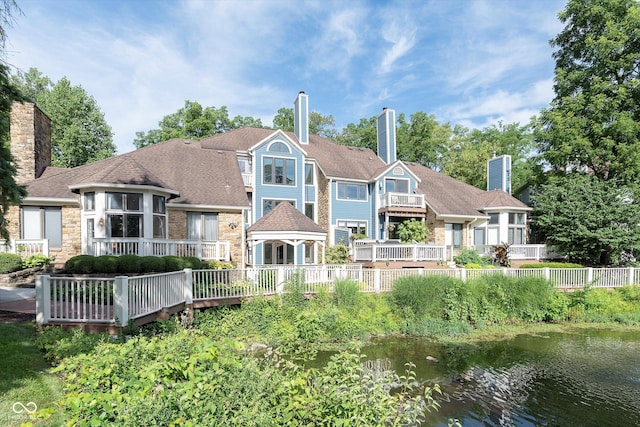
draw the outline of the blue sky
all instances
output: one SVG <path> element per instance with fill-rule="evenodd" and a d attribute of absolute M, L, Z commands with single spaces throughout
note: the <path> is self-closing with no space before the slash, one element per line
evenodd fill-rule
<path fill-rule="evenodd" d="M 268 126 L 279 108 L 290 107 L 300 89 L 309 95 L 310 110 L 335 117 L 337 129 L 362 118 L 377 115 L 384 106 L 409 115 L 419 110 L 436 116 L 438 121 L 481 128 L 501 121 L 526 123 L 553 99 L 553 58 L 549 40 L 563 28 L 556 16 L 566 3 L 558 0 L 344 1 L 210 0 L 176 1 L 152 0 L 17 0 L 23 12 L 8 32 L 6 62 L 24 71 L 34 66 L 55 82 L 64 76 L 94 97 L 112 128 L 119 154 L 133 150 L 135 132 L 156 128 L 159 120 L 183 106 L 185 100 L 197 101 L 204 106 L 227 106 L 231 116 L 244 115 L 260 118 Z"/>

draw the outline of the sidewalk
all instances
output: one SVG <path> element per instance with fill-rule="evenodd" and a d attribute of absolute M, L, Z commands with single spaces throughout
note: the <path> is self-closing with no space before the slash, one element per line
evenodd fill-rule
<path fill-rule="evenodd" d="M 29 314 L 35 314 L 35 289 L 31 288 L 22 288 L 0 287 L 0 311 L 4 311 Z"/>

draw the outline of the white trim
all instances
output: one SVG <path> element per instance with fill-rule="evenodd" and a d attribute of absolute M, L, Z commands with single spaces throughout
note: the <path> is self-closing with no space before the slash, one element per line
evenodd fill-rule
<path fill-rule="evenodd" d="M 287 136 L 285 132 L 279 129 L 268 136 L 252 146 L 248 150 L 249 152 L 253 152 L 259 147 L 263 145 L 264 143 L 277 136 L 281 137 L 292 144 L 296 149 L 304 154 L 304 156 L 308 156 L 307 155 L 306 151 L 301 147 L 302 146 Z"/>
<path fill-rule="evenodd" d="M 213 211 L 222 211 L 229 212 L 250 210 L 250 207 L 228 206 L 224 206 L 191 204 L 186 204 L 170 203 L 168 200 L 166 204 L 168 210 L 170 208 L 178 210 L 190 210 Z"/>
<path fill-rule="evenodd" d="M 80 199 L 79 195 L 78 198 L 56 198 L 34 197 L 26 197 L 22 199 L 20 205 L 27 205 L 31 206 L 36 205 L 57 206 L 62 205 L 76 205 L 81 208 Z"/>
<path fill-rule="evenodd" d="M 396 160 L 396 161 L 386 167 L 384 171 L 374 178 L 375 181 L 377 181 L 388 173 L 391 172 L 393 176 L 393 168 L 398 167 L 402 167 L 404 171 L 416 180 L 417 184 L 421 183 L 421 179 L 415 174 L 411 170 L 404 162 L 400 160 Z"/>
<path fill-rule="evenodd" d="M 180 192 L 176 190 L 160 187 L 153 185 L 127 184 L 120 184 L 98 183 L 89 183 L 85 184 L 80 184 L 72 185 L 68 187 L 71 191 L 83 189 L 86 191 L 89 189 L 97 188 L 102 189 L 128 189 L 144 191 L 155 191 L 169 194 L 173 194 L 179 197 Z"/>
<path fill-rule="evenodd" d="M 530 207 L 522 207 L 504 206 L 500 206 L 498 207 L 485 207 L 480 209 L 480 210 L 487 211 L 498 211 L 502 212 L 507 211 L 531 211 L 534 209 Z"/>

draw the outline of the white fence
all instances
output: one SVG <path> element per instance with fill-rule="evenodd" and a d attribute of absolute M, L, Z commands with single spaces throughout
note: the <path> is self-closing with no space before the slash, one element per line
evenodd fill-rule
<path fill-rule="evenodd" d="M 0 253 L 5 252 L 12 253 L 20 255 L 24 258 L 28 258 L 34 255 L 41 254 L 48 257 L 49 255 L 49 244 L 48 239 L 33 240 L 17 239 L 12 239 L 8 242 L 0 239 Z"/>
<path fill-rule="evenodd" d="M 91 255 L 97 256 L 104 255 L 113 255 L 134 254 L 142 256 L 165 256 L 170 255 L 183 257 L 187 256 L 191 256 L 206 260 L 230 261 L 230 243 L 226 241 L 173 240 L 167 239 L 133 238 L 92 238 L 90 245 Z"/>
<path fill-rule="evenodd" d="M 640 268 L 550 268 L 514 269 L 510 268 L 474 269 L 363 269 L 357 264 L 341 265 L 295 266 L 263 266 L 247 269 L 225 270 L 186 270 L 177 272 L 133 277 L 99 278 L 86 278 L 39 276 L 36 281 L 36 319 L 39 324 L 56 323 L 92 323 L 118 325 L 126 325 L 129 321 L 181 304 L 189 305 L 196 301 L 235 299 L 260 295 L 274 295 L 286 292 L 288 283 L 297 283 L 303 286 L 306 293 L 315 293 L 322 287 L 332 293 L 336 280 L 349 278 L 358 281 L 362 292 L 378 293 L 391 291 L 396 280 L 402 277 L 418 275 L 436 275 L 450 277 L 465 281 L 485 275 L 503 275 L 513 277 L 540 277 L 549 280 L 558 290 L 574 290 L 589 286 L 597 288 L 613 288 L 640 283 Z"/>

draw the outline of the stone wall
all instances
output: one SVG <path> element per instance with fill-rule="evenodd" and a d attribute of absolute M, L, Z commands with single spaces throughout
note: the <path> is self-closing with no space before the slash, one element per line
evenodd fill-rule
<path fill-rule="evenodd" d="M 330 192 L 329 181 L 318 168 L 318 192 L 317 197 L 318 197 L 316 209 L 317 209 L 317 224 L 324 230 L 330 233 L 331 220 L 329 216 L 329 194 Z M 327 246 L 331 241 L 332 236 L 327 236 Z"/>
<path fill-rule="evenodd" d="M 20 184 L 38 177 L 42 174 L 45 168 L 51 165 L 51 120 L 34 104 L 13 102 L 12 107 L 10 125 L 10 149 L 17 168 L 16 182 Z"/>
<path fill-rule="evenodd" d="M 445 245 L 445 224 L 443 220 L 437 220 L 436 215 L 433 211 L 427 208 L 426 222 L 429 232 L 428 242 L 432 242 L 437 245 Z"/>

